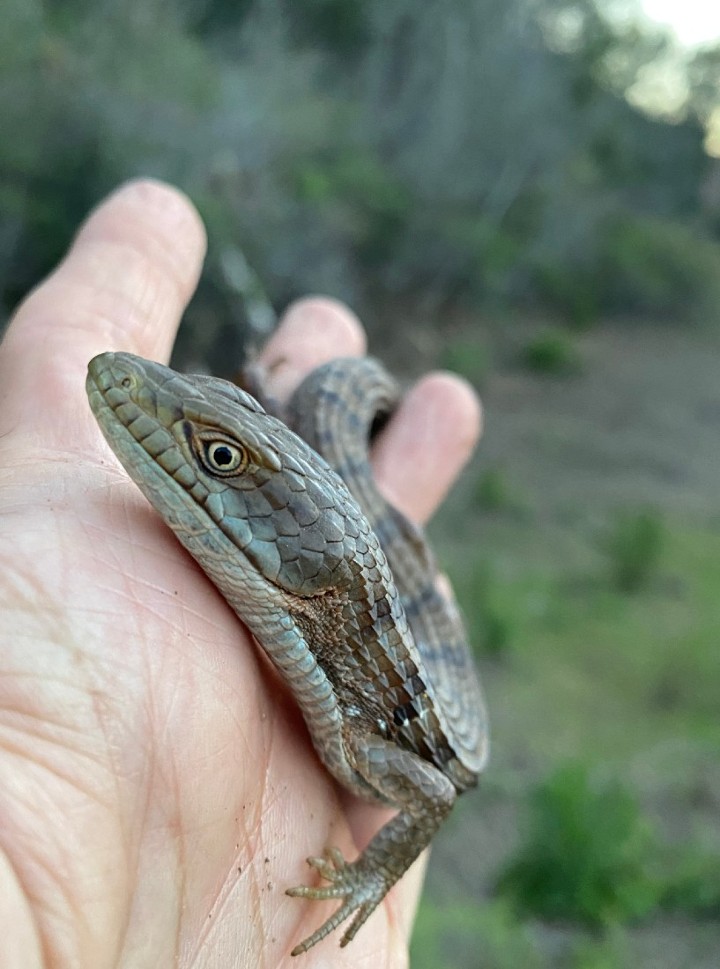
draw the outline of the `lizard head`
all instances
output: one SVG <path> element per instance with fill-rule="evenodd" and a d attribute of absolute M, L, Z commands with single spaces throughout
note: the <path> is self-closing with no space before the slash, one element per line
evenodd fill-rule
<path fill-rule="evenodd" d="M 230 382 L 203 375 L 186 376 L 131 354 L 118 352 L 101 354 L 90 361 L 87 382 L 89 402 L 107 441 L 131 477 L 187 548 L 190 535 L 196 544 L 202 534 L 221 533 L 266 581 L 293 595 L 305 597 L 348 586 L 358 569 L 382 554 L 366 520 L 342 481 L 318 454 L 277 419 L 268 414 L 254 397 Z"/>

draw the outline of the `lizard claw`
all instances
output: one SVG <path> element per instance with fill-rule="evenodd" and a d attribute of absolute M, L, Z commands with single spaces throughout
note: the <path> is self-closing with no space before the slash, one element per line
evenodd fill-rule
<path fill-rule="evenodd" d="M 328 848 L 324 858 L 312 857 L 306 860 L 330 884 L 316 887 L 300 886 L 288 889 L 285 894 L 294 897 L 303 897 L 313 900 L 344 899 L 344 903 L 319 929 L 292 950 L 292 955 L 297 955 L 306 951 L 331 932 L 351 915 L 356 913 L 352 923 L 343 936 L 340 945 L 344 946 L 349 943 L 385 895 L 389 887 L 380 872 L 368 870 L 361 863 L 362 858 L 353 863 L 348 863 L 338 848 Z"/>

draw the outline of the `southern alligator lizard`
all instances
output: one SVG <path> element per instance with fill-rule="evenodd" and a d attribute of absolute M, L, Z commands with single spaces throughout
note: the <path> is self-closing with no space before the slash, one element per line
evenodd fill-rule
<path fill-rule="evenodd" d="M 354 793 L 395 806 L 399 812 L 377 833 L 356 861 L 347 863 L 336 848 L 308 861 L 329 885 L 288 889 L 288 894 L 313 899 L 340 898 L 340 908 L 292 953 L 304 952 L 354 914 L 340 945 L 347 944 L 393 885 L 429 843 L 459 794 L 474 785 L 487 757 L 487 734 L 484 704 L 456 605 L 437 590 L 437 569 L 421 531 L 380 497 L 368 465 L 368 442 L 374 422 L 394 409 L 399 395 L 392 377 L 374 360 L 337 360 L 313 372 L 296 391 L 284 416 L 300 437 L 246 392 L 232 383 L 202 375 L 189 376 L 126 353 L 103 353 L 90 361 L 87 388 L 91 408 L 107 441 L 137 485 L 225 597 L 286 680 L 301 709 L 317 753 L 331 774 Z"/>

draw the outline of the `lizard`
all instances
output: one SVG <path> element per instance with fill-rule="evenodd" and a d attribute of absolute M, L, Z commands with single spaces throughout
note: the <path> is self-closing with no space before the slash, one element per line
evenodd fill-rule
<path fill-rule="evenodd" d="M 105 352 L 90 360 L 86 385 L 90 406 L 104 437 L 132 479 L 229 603 L 286 682 L 300 708 L 317 755 L 335 780 L 355 794 L 398 809 L 354 861 L 348 862 L 336 847 L 306 861 L 328 884 L 289 888 L 286 894 L 315 900 L 338 899 L 341 904 L 322 926 L 292 949 L 292 956 L 305 952 L 353 915 L 340 943 L 346 945 L 434 836 L 459 794 L 475 786 L 489 754 L 486 708 L 457 605 L 449 593 L 439 588 L 437 564 L 421 530 L 381 497 L 373 479 L 367 452 L 373 428 L 391 415 L 400 398 L 396 381 L 371 357 L 333 360 L 307 375 L 284 408 L 265 394 L 262 402 L 236 384 L 206 375 L 183 375 L 163 365 L 123 352 Z M 263 397 L 259 371 L 252 371 L 247 385 Z"/>

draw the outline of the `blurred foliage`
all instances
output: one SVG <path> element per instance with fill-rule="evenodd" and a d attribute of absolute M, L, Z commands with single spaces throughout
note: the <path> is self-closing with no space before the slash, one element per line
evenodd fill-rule
<path fill-rule="evenodd" d="M 478 507 L 485 511 L 494 512 L 521 513 L 524 507 L 515 488 L 510 481 L 506 472 L 501 468 L 489 468 L 482 473 L 475 489 L 475 496 Z"/>
<path fill-rule="evenodd" d="M 393 178 L 390 172 L 371 157 L 361 154 L 346 154 L 325 162 L 312 161 L 301 166 L 296 173 L 298 197 L 304 202 L 333 211 L 348 210 L 348 239 L 360 265 L 369 269 L 391 257 L 412 207 L 412 200 L 402 183 Z"/>
<path fill-rule="evenodd" d="M 665 889 L 662 899 L 663 906 L 669 910 L 682 912 L 688 915 L 718 920 L 720 916 L 720 857 L 716 851 L 703 845 L 689 848 L 685 846 L 681 857 L 677 860 L 675 869 Z"/>
<path fill-rule="evenodd" d="M 468 879 L 469 889 L 456 904 L 467 912 L 469 898 L 497 897 L 497 873 L 515 869 L 499 900 L 514 905 L 518 935 L 531 942 L 547 967 L 610 969 L 634 965 L 653 969 L 714 968 L 718 952 L 717 873 L 720 869 L 717 819 L 720 668 L 716 637 L 720 619 L 720 532 L 716 522 L 691 529 L 663 516 L 663 577 L 628 597 L 597 577 L 596 513 L 550 522 L 548 508 L 525 480 L 523 496 L 533 513 L 524 519 L 477 510 L 474 482 L 464 490 L 462 506 L 442 513 L 438 534 L 456 553 L 442 556 L 466 612 L 472 642 L 484 648 L 478 652 L 491 714 L 492 760 L 473 811 L 471 798 L 459 807 L 471 817 L 441 875 L 431 865 L 430 896 L 444 901 L 434 925 L 455 924 L 444 886 Z M 499 652 L 485 653 L 487 613 L 500 617 Z M 453 960 L 454 950 L 448 940 L 447 965 L 473 967 L 483 963 L 471 957 Z M 468 874 L 472 852 L 477 851 L 480 873 L 474 893 Z M 514 448 L 503 468 L 511 483 L 516 479 L 518 456 Z M 573 470 L 558 466 L 555 485 Z M 441 863 L 439 838 L 434 863 Z M 541 416 L 525 426 L 534 430 Z"/>
<path fill-rule="evenodd" d="M 547 262 L 536 267 L 534 279 L 538 297 L 547 308 L 578 329 L 585 328 L 597 320 L 601 306 L 605 307 L 607 303 L 602 288 L 597 285 L 595 267 L 583 266 L 576 262 L 568 266 L 564 261 L 557 263 Z"/>
<path fill-rule="evenodd" d="M 710 121 L 720 102 L 720 46 L 702 45 L 693 54 L 686 68 L 688 83 L 690 105 L 697 116 L 707 122 Z"/>
<path fill-rule="evenodd" d="M 546 306 L 576 325 L 586 325 L 607 311 L 717 316 L 717 213 L 703 189 L 714 170 L 701 145 L 718 63 L 709 52 L 691 62 L 686 120 L 672 124 L 642 116 L 623 96 L 645 67 L 664 54 L 668 38 L 614 19 L 591 0 L 442 0 L 431 4 L 381 0 L 131 0 L 127 2 L 4 0 L 0 52 L 0 127 L 14 135 L 0 144 L 0 304 L 5 314 L 58 258 L 86 210 L 121 179 L 144 173 L 170 179 L 191 194 L 208 224 L 210 247 L 207 268 L 180 344 L 180 355 L 207 358 L 218 338 L 237 341 L 256 328 L 228 266 L 241 256 L 253 269 L 276 308 L 300 292 L 323 291 L 348 299 L 361 310 L 384 294 L 423 293 L 436 308 L 451 300 Z"/>
<path fill-rule="evenodd" d="M 538 952 L 528 931 L 519 921 L 507 904 L 501 903 L 472 907 L 462 903 L 438 907 L 423 899 L 418 913 L 411 949 L 411 963 L 414 969 L 457 969 L 468 966 L 478 966 L 484 969 L 543 969 L 547 965 Z"/>
<path fill-rule="evenodd" d="M 461 601 L 470 603 L 471 607 L 467 617 L 469 638 L 480 656 L 502 657 L 512 651 L 517 635 L 519 625 L 523 620 L 524 612 L 522 599 L 524 590 L 518 589 L 511 583 L 503 581 L 491 564 L 483 559 L 466 567 L 464 575 L 457 577 L 454 583 Z"/>
<path fill-rule="evenodd" d="M 661 518 L 657 512 L 647 510 L 639 512 L 619 514 L 612 528 L 600 540 L 601 547 L 609 557 L 613 584 L 621 593 L 635 593 L 646 585 L 656 572 L 663 550 L 665 529 Z"/>
<path fill-rule="evenodd" d="M 596 938 L 591 941 L 584 941 L 576 947 L 571 964 L 572 969 L 622 969 L 631 964 L 631 960 L 626 941 L 619 926 L 612 925 L 606 934 L 606 938 Z"/>
<path fill-rule="evenodd" d="M 527 343 L 522 352 L 522 360 L 527 368 L 537 373 L 552 375 L 566 375 L 578 372 L 581 366 L 579 353 L 574 342 L 572 335 L 558 328 L 545 329 Z"/>
<path fill-rule="evenodd" d="M 476 389 L 481 390 L 492 369 L 493 358 L 488 343 L 475 337 L 471 339 L 456 339 L 448 341 L 441 350 L 439 362 L 441 366 L 462 376 L 472 384 Z"/>
<path fill-rule="evenodd" d="M 593 781 L 585 767 L 574 764 L 563 767 L 538 787 L 532 799 L 530 828 L 526 843 L 499 879 L 499 890 L 522 911 L 551 919 L 565 919 L 600 925 L 633 919 L 646 914 L 659 902 L 660 885 L 650 873 L 651 834 L 632 795 L 617 781 L 602 783 Z"/>
<path fill-rule="evenodd" d="M 720 242 L 707 238 L 703 238 L 689 226 L 656 218 L 630 218 L 626 216 L 615 220 L 606 227 L 597 283 L 607 309 L 647 315 L 659 321 L 674 319 L 714 320 L 720 298 Z"/>

